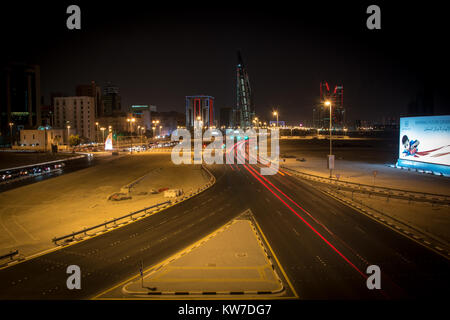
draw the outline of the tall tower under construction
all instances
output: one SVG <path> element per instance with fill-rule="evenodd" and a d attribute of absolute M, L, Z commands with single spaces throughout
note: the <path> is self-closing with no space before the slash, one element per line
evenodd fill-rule
<path fill-rule="evenodd" d="M 233 126 L 239 126 L 243 129 L 251 127 L 253 120 L 255 116 L 255 112 L 253 102 L 253 98 L 248 75 L 247 70 L 242 58 L 240 51 L 238 51 L 237 78 L 237 101 L 236 106 L 233 113 Z"/>

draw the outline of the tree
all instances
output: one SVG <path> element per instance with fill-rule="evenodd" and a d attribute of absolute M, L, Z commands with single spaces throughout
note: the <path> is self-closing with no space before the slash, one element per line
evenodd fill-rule
<path fill-rule="evenodd" d="M 80 139 L 79 135 L 70 135 L 69 138 L 69 145 L 74 147 L 80 144 L 81 143 L 81 139 Z"/>

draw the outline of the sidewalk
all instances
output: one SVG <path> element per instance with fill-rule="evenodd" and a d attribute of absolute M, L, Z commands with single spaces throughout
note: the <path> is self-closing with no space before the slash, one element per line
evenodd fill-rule
<path fill-rule="evenodd" d="M 336 179 L 336 175 L 339 175 L 339 180 L 383 187 L 393 188 L 411 191 L 433 193 L 445 195 L 450 195 L 450 178 L 394 168 L 381 164 L 371 164 L 355 161 L 340 160 L 335 159 L 335 168 L 333 171 L 333 178 Z M 329 176 L 329 169 L 327 169 L 327 158 L 306 157 L 304 163 L 293 158 L 288 158 L 281 160 L 280 165 L 291 169 L 310 174 L 328 178 Z M 376 171 L 376 175 L 374 179 L 374 171 Z"/>

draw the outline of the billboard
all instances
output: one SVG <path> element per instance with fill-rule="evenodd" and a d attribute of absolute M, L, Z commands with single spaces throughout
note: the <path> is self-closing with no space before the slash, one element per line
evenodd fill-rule
<path fill-rule="evenodd" d="M 399 150 L 399 162 L 407 163 L 411 161 L 439 165 L 450 166 L 450 115 L 442 116 L 406 117 L 400 119 Z"/>

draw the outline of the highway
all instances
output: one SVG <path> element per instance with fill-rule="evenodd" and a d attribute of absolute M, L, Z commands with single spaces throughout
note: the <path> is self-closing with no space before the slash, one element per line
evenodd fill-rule
<path fill-rule="evenodd" d="M 147 267 L 155 264 L 203 237 L 247 209 L 251 210 L 280 263 L 301 299 L 359 299 L 442 298 L 447 296 L 449 261 L 426 248 L 369 218 L 282 171 L 272 176 L 259 176 L 259 165 L 212 165 L 208 167 L 217 179 L 216 184 L 199 195 L 151 216 L 104 234 L 18 264 L 0 271 L 0 299 L 89 299 L 138 273 L 140 261 Z M 80 266 L 83 277 L 81 290 L 67 290 L 66 285 L 66 267 L 73 264 Z M 381 290 L 368 290 L 366 286 L 366 267 L 373 264 L 381 268 Z"/>

